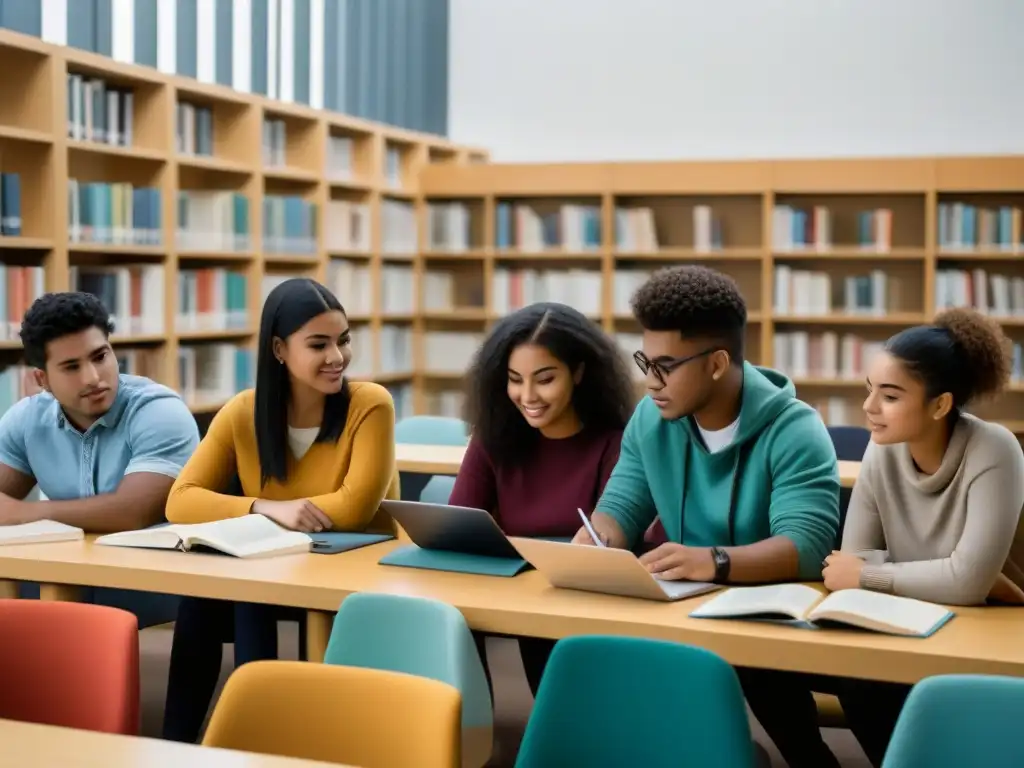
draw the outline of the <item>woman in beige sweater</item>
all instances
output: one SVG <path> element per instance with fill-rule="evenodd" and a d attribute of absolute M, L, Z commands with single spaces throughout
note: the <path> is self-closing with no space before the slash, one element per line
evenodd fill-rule
<path fill-rule="evenodd" d="M 894 336 L 870 364 L 864 408 L 872 436 L 848 509 L 841 550 L 826 558 L 823 579 L 830 590 L 862 588 L 944 604 L 1024 603 L 1024 525 L 1020 524 L 1024 500 L 1024 453 L 1014 435 L 1006 428 L 963 412 L 968 405 L 999 393 L 1008 382 L 1011 365 L 1010 344 L 997 322 L 969 309 L 953 309 L 940 314 L 933 325 L 913 327 Z M 879 766 L 909 687 L 860 681 L 841 686 L 840 700 L 852 729 L 873 763 Z"/>

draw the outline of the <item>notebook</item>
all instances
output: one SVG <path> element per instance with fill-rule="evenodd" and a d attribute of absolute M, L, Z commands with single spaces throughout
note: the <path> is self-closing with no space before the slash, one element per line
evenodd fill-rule
<path fill-rule="evenodd" d="M 313 541 L 309 535 L 285 529 L 263 515 L 250 514 L 240 517 L 207 523 L 186 525 L 174 524 L 141 530 L 109 534 L 97 538 L 95 543 L 100 545 L 190 551 L 196 548 L 206 548 L 239 558 L 261 558 L 311 551 Z"/>
<path fill-rule="evenodd" d="M 311 535 L 312 541 L 312 552 L 316 554 L 333 554 L 350 551 L 374 544 L 392 540 L 394 536 L 390 534 L 367 533 L 357 532 L 325 532 Z"/>
<path fill-rule="evenodd" d="M 715 584 L 702 582 L 661 580 L 651 574 L 631 551 L 599 546 L 588 546 L 544 540 L 514 537 L 509 539 L 518 552 L 556 587 L 662 601 L 675 601 L 706 593 L 719 587 Z"/>
<path fill-rule="evenodd" d="M 80 540 L 84 539 L 84 533 L 82 529 L 57 522 L 48 520 L 42 520 L 22 524 L 6 526 L 0 526 L 0 545 L 13 544 L 22 544 L 45 543 Z"/>
<path fill-rule="evenodd" d="M 808 628 L 822 628 L 830 626 L 841 626 L 910 637 L 928 637 L 940 628 L 954 616 L 953 612 L 942 606 L 917 600 L 860 589 L 844 590 L 826 595 L 812 587 L 800 584 L 779 584 L 765 586 L 732 588 L 715 597 L 689 614 L 696 618 L 721 618 L 781 621 Z"/>

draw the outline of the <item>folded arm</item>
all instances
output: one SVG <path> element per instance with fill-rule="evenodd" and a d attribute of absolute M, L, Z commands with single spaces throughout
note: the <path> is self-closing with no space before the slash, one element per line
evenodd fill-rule
<path fill-rule="evenodd" d="M 389 399 L 372 406 L 355 426 L 350 465 L 340 488 L 335 492 L 310 497 L 309 501 L 319 508 L 332 520 L 334 529 L 342 531 L 361 531 L 369 525 L 385 497 L 395 472 L 395 443 L 394 432 L 395 416 L 393 402 Z"/>

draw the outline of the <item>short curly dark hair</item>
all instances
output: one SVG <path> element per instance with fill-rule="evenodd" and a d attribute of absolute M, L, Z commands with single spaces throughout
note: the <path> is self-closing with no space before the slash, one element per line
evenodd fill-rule
<path fill-rule="evenodd" d="M 683 265 L 658 270 L 633 294 L 631 304 L 634 315 L 645 330 L 656 331 L 678 331 L 683 338 L 704 338 L 716 340 L 729 352 L 734 361 L 742 361 L 747 317 L 747 309 L 738 285 L 731 277 L 710 268 L 694 265 Z"/>
<path fill-rule="evenodd" d="M 81 292 L 46 293 L 34 301 L 23 317 L 20 334 L 26 362 L 35 368 L 44 368 L 46 363 L 46 348 L 49 342 L 68 335 L 78 333 L 96 326 L 108 337 L 115 327 L 109 313 L 100 300 L 92 294 Z"/>

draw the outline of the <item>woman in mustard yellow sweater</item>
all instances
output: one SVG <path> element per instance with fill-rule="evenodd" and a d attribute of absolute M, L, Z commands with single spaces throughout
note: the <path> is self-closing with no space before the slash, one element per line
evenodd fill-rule
<path fill-rule="evenodd" d="M 398 498 L 398 478 L 394 454 L 394 406 L 389 392 L 378 384 L 347 382 L 344 373 L 352 358 L 351 337 L 347 316 L 335 295 L 311 279 L 297 278 L 283 282 L 270 293 L 262 310 L 255 390 L 240 392 L 219 411 L 202 441 L 172 487 L 165 511 L 171 523 L 199 523 L 259 513 L 287 528 L 306 532 L 379 530 L 391 532 L 394 523 L 378 509 L 383 498 Z M 181 741 L 197 741 L 219 675 L 222 643 L 235 639 L 235 665 L 277 656 L 276 627 L 278 619 L 302 616 L 278 607 L 187 598 L 182 601 L 175 628 L 165 712 L 164 738 Z"/>

